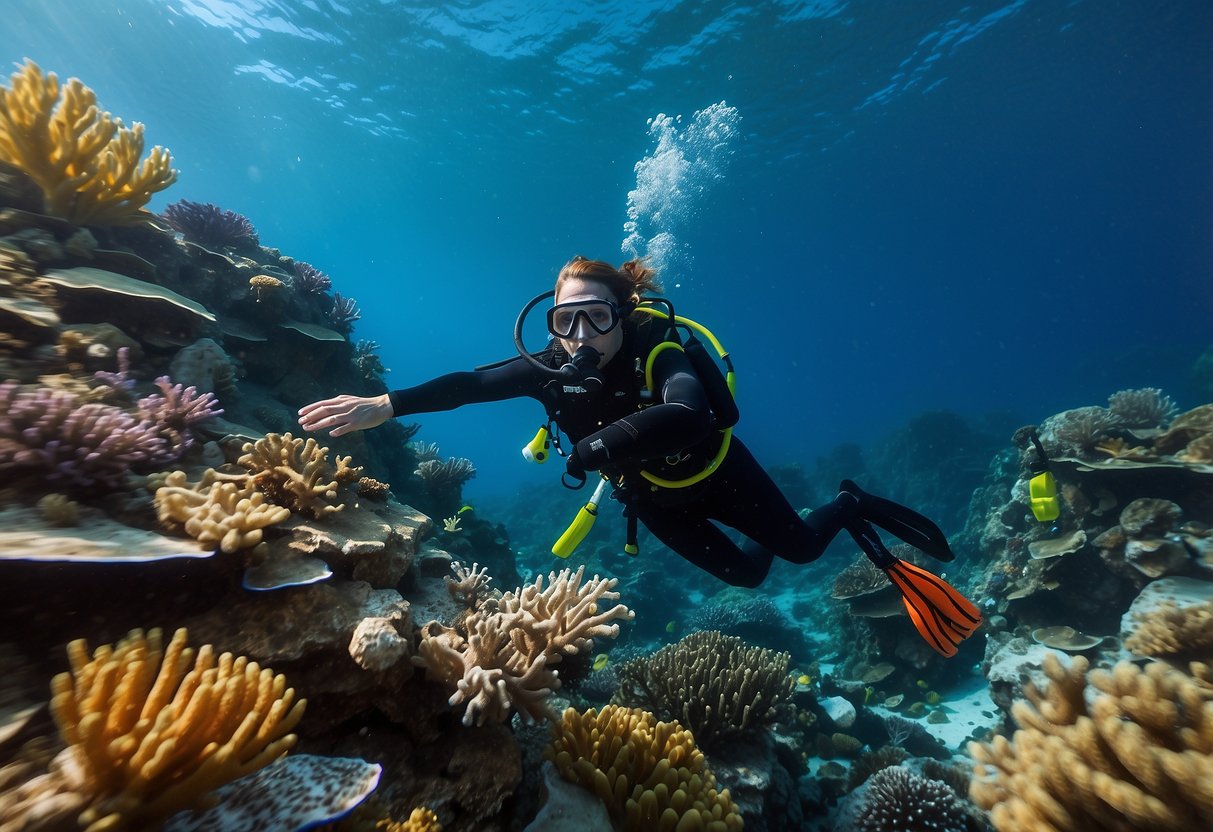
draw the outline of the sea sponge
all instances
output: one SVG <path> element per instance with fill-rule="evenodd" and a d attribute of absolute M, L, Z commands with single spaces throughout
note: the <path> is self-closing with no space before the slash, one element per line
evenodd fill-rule
<path fill-rule="evenodd" d="M 969 750 L 977 765 L 969 796 L 988 811 L 997 830 L 1024 832 L 1083 832 L 1094 829 L 1135 830 L 1187 830 L 1213 827 L 1213 692 L 1197 679 L 1161 662 L 1152 663 L 1142 669 L 1123 661 L 1111 671 L 1090 671 L 1085 657 L 1073 657 L 1067 669 L 1052 652 L 1044 659 L 1043 670 L 1052 682 L 1043 693 L 1030 684 L 1024 689 L 1028 701 L 1018 701 L 1011 710 L 1020 727 L 1010 741 L 1000 735 L 990 743 L 970 743 Z M 1098 691 L 1092 698 L 1085 696 L 1088 683 Z"/>
<path fill-rule="evenodd" d="M 701 631 L 690 634 L 677 643 L 665 646 L 650 656 L 624 663 L 617 668 L 621 686 L 615 702 L 649 708 L 662 715 L 677 719 L 692 730 L 700 745 L 707 747 L 721 737 L 746 731 L 771 720 L 778 706 L 790 699 L 795 684 L 788 672 L 789 654 L 756 647 L 747 647 L 740 638 L 724 635 L 716 631 Z"/>
<path fill-rule="evenodd" d="M 618 827 L 627 832 L 666 832 L 696 830 L 711 832 L 737 832 L 743 828 L 743 820 L 732 802 L 728 789 L 717 791 L 715 779 L 691 733 L 676 722 L 658 722 L 652 713 L 610 705 L 597 712 L 594 708 L 582 713 L 570 708 L 564 711 L 561 721 L 552 726 L 552 742 L 544 752 L 565 779 L 591 789 L 603 801 Z"/>
<path fill-rule="evenodd" d="M 266 495 L 254 490 L 252 483 L 239 485 L 231 481 L 219 480 L 214 469 L 208 469 L 197 486 L 189 484 L 185 471 L 172 471 L 163 478 L 163 484 L 155 490 L 154 502 L 161 525 L 171 529 L 178 525 L 190 536 L 202 543 L 218 546 L 225 554 L 252 548 L 262 542 L 264 528 L 286 521 L 292 513 L 287 508 L 268 504 Z"/>
<path fill-rule="evenodd" d="M 129 129 L 111 115 L 99 109 L 95 93 L 76 78 L 70 79 L 61 86 L 55 73 L 45 73 L 29 59 L 11 78 L 11 88 L 0 88 L 0 160 L 11 162 L 31 176 L 44 192 L 48 212 L 81 225 L 128 225 L 148 222 L 153 216 L 142 209 L 154 194 L 172 185 L 178 179 L 169 152 L 156 145 L 143 160 L 144 126 L 136 121 Z"/>
<path fill-rule="evenodd" d="M 181 810 L 196 806 L 210 790 L 257 770 L 286 753 L 297 740 L 291 732 L 303 714 L 306 700 L 295 700 L 295 690 L 286 686 L 285 678 L 229 652 L 218 656 L 209 644 L 196 650 L 186 647 L 187 632 L 180 628 L 163 650 L 161 630 L 153 629 L 146 634 L 136 629 L 116 645 L 99 647 L 90 658 L 85 640 L 73 641 L 67 648 L 72 671 L 54 677 L 51 713 L 80 771 L 79 789 L 90 795 L 90 804 L 79 820 L 90 832 L 149 829 Z"/>

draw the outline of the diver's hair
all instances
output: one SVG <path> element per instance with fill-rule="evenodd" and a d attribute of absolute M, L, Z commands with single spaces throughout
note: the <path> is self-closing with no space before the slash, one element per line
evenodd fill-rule
<path fill-rule="evenodd" d="M 641 257 L 623 263 L 618 269 L 604 261 L 590 260 L 578 254 L 562 268 L 555 284 L 555 288 L 558 294 L 563 283 L 574 278 L 597 282 L 607 287 L 619 305 L 628 308 L 634 307 L 646 292 L 660 293 L 662 288 L 654 270 L 647 267 Z"/>

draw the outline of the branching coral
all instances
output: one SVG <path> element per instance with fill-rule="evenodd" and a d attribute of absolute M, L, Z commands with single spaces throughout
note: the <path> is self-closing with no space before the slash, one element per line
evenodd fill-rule
<path fill-rule="evenodd" d="M 196 650 L 186 647 L 187 632 L 180 628 L 163 650 L 160 630 L 134 631 L 115 646 L 103 645 L 90 658 L 83 640 L 68 645 L 71 672 L 58 675 L 53 682 L 52 713 L 82 778 L 78 787 L 90 796 L 90 805 L 80 819 L 90 832 L 150 828 L 178 811 L 195 806 L 212 789 L 257 770 L 286 753 L 296 742 L 291 731 L 302 716 L 306 700 L 296 701 L 294 690 L 287 687 L 284 677 L 228 652 L 218 656 L 209 644 Z"/>
<path fill-rule="evenodd" d="M 474 464 L 466 458 L 451 458 L 444 461 L 431 458 L 420 462 L 414 473 L 434 489 L 458 488 L 471 479 L 475 477 L 476 471 Z"/>
<path fill-rule="evenodd" d="M 626 832 L 672 832 L 676 830 L 706 830 L 710 832 L 737 832 L 743 828 L 743 821 L 732 802 L 728 789 L 717 791 L 716 782 L 690 732 L 675 722 L 659 722 L 648 712 L 607 705 L 600 713 L 592 709 L 582 713 L 567 708 L 560 722 L 553 726 L 553 742 L 544 752 L 565 779 L 591 789 L 603 801 L 615 822 Z"/>
<path fill-rule="evenodd" d="M 351 457 L 337 457 L 335 470 L 328 462 L 328 448 L 320 446 L 315 439 L 294 438 L 290 432 L 281 435 L 272 433 L 254 443 L 246 443 L 238 463 L 250 471 L 253 486 L 275 504 L 318 518 L 342 509 L 344 504 L 334 505 L 328 501 L 336 499 L 339 483 L 357 480 L 363 469 L 350 466 Z"/>
<path fill-rule="evenodd" d="M 991 812 L 991 818 L 998 830 L 1074 832 L 1096 829 L 1119 830 L 1191 830 L 1213 826 L 1213 694 L 1197 680 L 1163 663 L 1152 663 L 1142 669 L 1123 661 L 1111 671 L 1091 671 L 1085 657 L 1074 657 L 1068 670 L 1054 654 L 1047 655 L 1043 669 L 1052 682 L 1043 693 L 1030 684 L 1025 690 L 1028 701 L 1017 702 L 1012 711 L 1020 727 L 1011 740 L 997 736 L 992 743 L 971 743 L 968 749 L 978 764 L 969 792 L 974 801 Z M 1098 691 L 1090 700 L 1084 695 L 1088 683 Z"/>
<path fill-rule="evenodd" d="M 1041 426 L 1040 436 L 1046 448 L 1051 454 L 1068 454 L 1090 452 L 1099 441 L 1104 438 L 1107 432 L 1125 426 L 1120 417 L 1107 408 L 1092 406 L 1072 409 L 1049 417 Z"/>
<path fill-rule="evenodd" d="M 528 722 L 552 716 L 545 701 L 561 683 L 555 666 L 566 656 L 593 650 L 593 638 L 617 636 L 617 620 L 631 620 L 633 613 L 621 604 L 600 610 L 601 602 L 619 597 L 613 590 L 617 580 L 595 577 L 582 586 L 583 566 L 575 574 L 567 570 L 549 575 L 550 585 L 544 590 L 542 574 L 531 585 L 504 594 L 497 603 L 484 605 L 464 618 L 465 636 L 455 629 L 432 622 L 424 628 L 416 664 L 426 667 L 432 679 L 456 688 L 449 701 L 452 706 L 466 703 L 464 725 L 506 720 L 512 707 Z"/>
<path fill-rule="evenodd" d="M 690 728 L 701 745 L 707 747 L 721 737 L 745 731 L 772 719 L 778 706 L 790 699 L 794 684 L 788 673 L 789 654 L 745 645 L 741 639 L 712 631 L 690 633 L 679 642 L 662 648 L 650 656 L 625 663 L 618 668 L 620 687 L 616 702 L 645 707 L 677 719 Z"/>
<path fill-rule="evenodd" d="M 304 295 L 319 295 L 331 288 L 331 278 L 322 271 L 303 261 L 297 261 L 292 265 L 297 278 L 296 285 Z"/>
<path fill-rule="evenodd" d="M 168 225 L 180 233 L 188 240 L 211 249 L 256 247 L 259 242 L 258 235 L 251 221 L 245 216 L 209 203 L 198 203 L 182 199 L 166 207 L 162 216 Z"/>
<path fill-rule="evenodd" d="M 1142 388 L 1119 391 L 1109 397 L 1109 411 L 1127 427 L 1134 428 L 1156 428 L 1164 426 L 1179 411 L 1175 403 L 1158 388 Z"/>
<path fill-rule="evenodd" d="M 124 225 L 145 222 L 152 216 L 142 209 L 154 194 L 172 185 L 177 178 L 169 152 L 156 145 L 142 161 L 144 146 L 143 125 L 136 122 L 129 128 L 98 107 L 95 93 L 77 79 L 70 79 L 61 86 L 55 73 L 44 74 L 36 64 L 29 60 L 11 76 L 11 89 L 0 88 L 0 160 L 9 161 L 29 174 L 44 192 L 48 212 L 79 224 Z"/>
<path fill-rule="evenodd" d="M 362 316 L 353 298 L 343 297 L 338 292 L 333 299 L 333 306 L 328 315 L 329 320 L 337 330 L 343 333 L 349 333 L 354 323 Z"/>
<path fill-rule="evenodd" d="M 9 479 L 32 474 L 44 476 L 49 484 L 71 487 L 120 487 L 125 474 L 133 468 L 170 461 L 180 452 L 167 442 L 156 423 L 147 418 L 139 419 L 118 407 L 97 403 L 83 403 L 71 393 L 50 388 L 24 388 L 13 382 L 0 383 L 0 471 Z"/>
<path fill-rule="evenodd" d="M 155 504 L 159 521 L 167 528 L 181 527 L 186 534 L 204 544 L 216 546 L 226 554 L 256 547 L 262 540 L 264 528 L 284 521 L 291 516 L 288 508 L 267 504 L 265 495 L 254 490 L 251 482 L 238 485 L 234 482 L 217 480 L 214 470 L 208 470 L 198 486 L 191 486 L 184 471 L 170 472 L 155 491 Z"/>
<path fill-rule="evenodd" d="M 460 562 L 453 562 L 451 568 L 455 577 L 446 577 L 445 582 L 447 590 L 452 597 L 460 601 L 470 610 L 477 608 L 488 591 L 492 579 L 488 574 L 487 567 L 480 568 L 478 563 L 473 563 L 470 569 Z"/>
<path fill-rule="evenodd" d="M 1141 617 L 1133 633 L 1125 642 L 1125 648 L 1138 655 L 1170 659 L 1202 660 L 1213 663 L 1213 602 L 1180 607 L 1173 602 L 1168 601 L 1152 612 Z"/>

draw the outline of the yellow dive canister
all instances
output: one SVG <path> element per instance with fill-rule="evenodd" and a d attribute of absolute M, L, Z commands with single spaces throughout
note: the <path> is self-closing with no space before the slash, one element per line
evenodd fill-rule
<path fill-rule="evenodd" d="M 599 483 L 586 505 L 579 510 L 574 520 L 552 547 L 552 554 L 562 558 L 568 558 L 590 531 L 596 519 L 598 506 L 608 482 L 604 477 Z"/>
<path fill-rule="evenodd" d="M 540 464 L 546 462 L 550 454 L 550 439 L 547 425 L 540 427 L 534 438 L 522 448 L 521 453 L 526 460 Z"/>
<path fill-rule="evenodd" d="M 1029 493 L 1031 509 L 1036 519 L 1040 522 L 1049 522 L 1056 519 L 1060 513 L 1060 501 L 1058 497 L 1055 477 L 1049 470 L 1034 475 L 1029 482 Z"/>

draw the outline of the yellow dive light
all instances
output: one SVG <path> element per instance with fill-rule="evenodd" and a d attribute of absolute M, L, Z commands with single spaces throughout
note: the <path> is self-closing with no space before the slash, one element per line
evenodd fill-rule
<path fill-rule="evenodd" d="M 567 558 L 584 539 L 591 529 L 597 517 L 599 503 L 608 482 L 604 477 L 599 483 L 586 505 L 580 509 L 574 520 L 552 547 L 552 554 L 562 558 Z"/>
<path fill-rule="evenodd" d="M 526 460 L 540 464 L 546 462 L 550 455 L 549 450 L 551 445 L 548 427 L 545 425 L 540 427 L 534 438 L 522 448 L 521 453 Z"/>
<path fill-rule="evenodd" d="M 1060 511 L 1060 501 L 1058 497 L 1055 477 L 1051 471 L 1046 470 L 1033 476 L 1029 482 L 1029 493 L 1031 509 L 1036 519 L 1040 522 L 1049 522 L 1058 518 Z"/>

